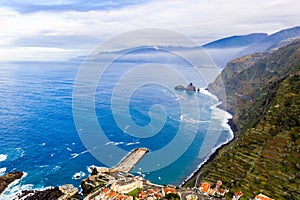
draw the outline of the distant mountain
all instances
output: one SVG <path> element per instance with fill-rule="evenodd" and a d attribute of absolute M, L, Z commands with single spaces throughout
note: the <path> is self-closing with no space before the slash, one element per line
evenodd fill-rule
<path fill-rule="evenodd" d="M 233 121 L 237 129 L 234 140 L 228 145 L 221 149 L 213 161 L 209 163 L 200 170 L 204 180 L 211 182 L 215 182 L 215 180 L 222 180 L 224 185 L 229 188 L 231 192 L 239 191 L 243 191 L 245 199 L 253 198 L 257 194 L 262 193 L 275 199 L 299 199 L 300 195 L 300 166 L 299 162 L 300 156 L 300 39 L 269 54 L 257 54 L 245 56 L 234 60 L 229 63 L 218 78 L 208 86 L 209 91 L 222 98 L 224 102 L 223 107 L 228 109 L 234 116 Z M 224 90 L 219 87 L 225 87 L 225 96 L 222 97 Z M 230 192 L 228 198 L 233 196 Z M 223 78 L 223 83 L 219 82 Z"/>
<path fill-rule="evenodd" d="M 295 40 L 300 38 L 300 26 L 283 30 L 280 31 L 268 36 L 267 34 L 261 33 L 257 33 L 241 36 L 234 36 L 226 38 L 221 39 L 204 45 L 204 47 L 213 60 L 219 68 L 223 69 L 229 61 L 235 58 L 250 54 L 261 52 L 269 52 L 276 51 L 279 47 L 285 46 L 289 44 Z"/>
<path fill-rule="evenodd" d="M 173 56 L 168 55 L 168 51 L 178 51 L 192 53 L 199 52 L 199 48 L 203 48 L 215 63 L 218 68 L 223 69 L 230 60 L 241 56 L 258 52 L 271 52 L 276 50 L 282 46 L 286 46 L 298 38 L 300 38 L 300 27 L 295 27 L 289 29 L 283 30 L 268 36 L 266 33 L 255 33 L 246 35 L 234 36 L 223 38 L 198 47 L 170 46 L 142 46 L 129 49 L 122 49 L 117 51 L 105 52 L 99 52 L 102 58 L 110 58 L 117 55 L 123 55 L 127 52 L 131 52 L 130 55 L 119 58 L 117 62 L 153 63 L 169 63 L 175 64 L 181 59 L 177 59 Z M 87 56 L 80 56 L 75 58 L 71 58 L 70 61 L 84 62 L 83 61 Z M 95 55 L 94 60 L 98 61 L 99 56 Z"/>
<path fill-rule="evenodd" d="M 249 54 L 255 52 L 262 52 L 270 50 L 273 48 L 276 48 L 287 45 L 287 44 L 292 42 L 293 40 L 298 39 L 300 38 L 300 26 L 283 30 L 282 30 L 273 34 L 254 44 L 253 44 L 240 52 L 240 55 L 244 55 Z"/>
<path fill-rule="evenodd" d="M 238 36 L 233 36 L 224 38 L 211 42 L 202 46 L 205 48 L 229 48 L 242 47 L 249 46 L 255 43 L 257 43 L 268 37 L 268 34 L 264 33 L 255 33 L 251 34 Z"/>

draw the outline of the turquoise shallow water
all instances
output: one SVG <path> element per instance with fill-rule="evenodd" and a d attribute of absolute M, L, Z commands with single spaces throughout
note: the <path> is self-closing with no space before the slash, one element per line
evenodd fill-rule
<path fill-rule="evenodd" d="M 74 84 L 80 64 L 76 63 L 30 63 L 0 63 L 0 174 L 16 170 L 26 171 L 27 176 L 5 193 L 8 194 L 20 189 L 39 188 L 71 183 L 79 188 L 80 180 L 73 179 L 74 174 L 79 173 L 84 177 L 88 175 L 87 166 L 93 165 L 104 166 L 106 163 L 90 154 L 91 149 L 87 149 L 83 144 L 77 132 L 72 111 L 72 95 Z M 213 107 L 218 101 L 202 92 L 190 94 L 165 88 L 154 81 L 137 89 L 132 93 L 129 103 L 129 111 L 131 120 L 139 126 L 146 126 L 152 122 L 148 112 L 152 105 L 158 104 L 165 109 L 166 123 L 154 136 L 144 138 L 130 135 L 126 133 L 126 129 L 119 127 L 116 123 L 114 114 L 111 109 L 111 103 L 112 93 L 119 79 L 133 65 L 128 63 L 119 63 L 107 70 L 101 79 L 95 93 L 95 109 L 98 121 L 109 141 L 105 146 L 114 146 L 126 152 L 138 147 L 148 147 L 152 153 L 158 151 L 173 141 L 180 126 L 184 126 L 187 139 L 193 132 L 193 128 L 189 133 L 189 127 L 196 123 L 197 130 L 190 146 L 178 159 L 163 168 L 156 171 L 143 171 L 149 163 L 141 161 L 140 165 L 134 171 L 138 171 L 140 167 L 146 178 L 154 182 L 164 184 L 170 183 L 178 185 L 183 181 L 207 158 L 207 153 L 211 153 L 215 148 L 232 137 L 224 121 L 225 113 Z M 179 99 L 187 103 L 196 98 L 199 103 L 200 116 L 192 116 L 187 113 L 181 113 Z M 211 134 L 217 134 L 217 140 L 207 140 L 207 131 L 210 126 Z M 116 108 L 121 119 L 125 114 L 121 108 L 124 104 L 120 103 Z M 202 82 L 193 79 L 193 73 L 189 78 L 203 88 Z M 156 158 L 162 161 L 167 160 L 165 153 Z M 112 158 L 116 164 L 119 158 L 126 155 L 119 155 Z M 200 151 L 202 146 L 205 150 L 206 154 L 202 155 Z M 189 69 L 183 67 L 184 73 L 189 74 Z M 160 168 L 159 161 L 152 164 Z M 170 155 L 177 154 L 173 149 Z M 175 66 L 179 69 L 183 66 Z M 205 139 L 206 144 L 202 145 Z M 185 142 L 184 137 L 181 142 Z"/>

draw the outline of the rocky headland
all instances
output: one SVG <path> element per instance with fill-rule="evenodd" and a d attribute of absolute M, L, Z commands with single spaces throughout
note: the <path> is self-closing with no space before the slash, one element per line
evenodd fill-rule
<path fill-rule="evenodd" d="M 17 180 L 22 178 L 24 174 L 25 173 L 18 171 L 14 171 L 16 172 L 12 172 L 5 174 L 6 175 L 0 177 L 0 194 L 5 191 L 6 188 L 12 183 Z"/>
<path fill-rule="evenodd" d="M 268 53 L 248 55 L 231 61 L 216 80 L 208 86 L 209 91 L 219 97 L 224 103 L 220 106 L 233 114 L 233 118 L 232 122 L 236 125 L 236 130 L 234 140 L 229 144 L 220 149 L 212 161 L 208 163 L 200 169 L 198 174 L 201 174 L 202 181 L 212 182 L 215 180 L 222 180 L 230 191 L 244 191 L 243 198 L 252 199 L 257 193 L 263 193 L 275 199 L 298 199 L 300 195 L 300 167 L 299 163 L 300 141 L 300 86 L 300 41 L 294 41 L 293 43 L 281 48 L 274 52 Z M 194 185 L 197 175 L 186 184 Z M 234 195 L 229 192 L 226 197 Z"/>

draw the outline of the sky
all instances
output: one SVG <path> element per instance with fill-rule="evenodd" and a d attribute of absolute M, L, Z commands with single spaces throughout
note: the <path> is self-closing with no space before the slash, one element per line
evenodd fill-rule
<path fill-rule="evenodd" d="M 80 0 L 0 0 L 0 61 L 63 61 L 76 56 L 87 55 L 102 42 L 124 32 L 144 28 L 155 28 L 175 31 L 193 39 L 200 45 L 214 40 L 233 35 L 240 35 L 258 32 L 262 32 L 270 34 L 283 29 L 300 25 L 300 0 L 294 0 L 180 0 L 100 0 L 90 0 L 86 1 Z"/>

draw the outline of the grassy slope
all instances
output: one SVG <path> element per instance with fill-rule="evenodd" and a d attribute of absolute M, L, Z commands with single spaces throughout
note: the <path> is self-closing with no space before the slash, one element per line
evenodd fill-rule
<path fill-rule="evenodd" d="M 263 193 L 277 199 L 300 199 L 300 152 L 300 140 L 299 136 L 300 130 L 300 67 L 300 41 L 281 49 L 269 56 L 259 61 L 251 67 L 239 73 L 228 83 L 225 79 L 226 95 L 235 99 L 234 106 L 234 121 L 238 128 L 235 139 L 232 143 L 220 150 L 216 158 L 201 170 L 204 174 L 203 179 L 212 182 L 220 179 L 233 192 L 241 189 L 245 194 L 242 199 L 252 198 L 259 193 Z M 237 92 L 250 97 L 253 100 L 239 98 L 233 95 Z M 226 196 L 231 199 L 231 193 Z"/>

